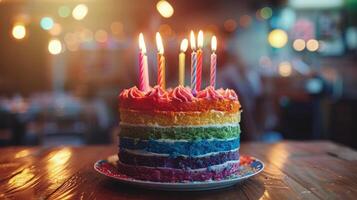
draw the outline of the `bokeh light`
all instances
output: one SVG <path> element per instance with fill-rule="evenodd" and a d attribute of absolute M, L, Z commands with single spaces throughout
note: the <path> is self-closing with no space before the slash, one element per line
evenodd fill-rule
<path fill-rule="evenodd" d="M 80 4 L 78 5 L 73 9 L 72 14 L 73 18 L 77 20 L 81 20 L 85 18 L 88 12 L 88 7 L 84 4 Z"/>
<path fill-rule="evenodd" d="M 26 29 L 24 25 L 22 24 L 17 24 L 13 27 L 12 32 L 12 34 L 15 39 L 19 39 L 19 40 L 24 38 L 26 35 Z"/>
<path fill-rule="evenodd" d="M 293 44 L 293 48 L 297 51 L 303 51 L 305 48 L 305 41 L 302 39 L 297 39 L 295 40 L 294 40 Z"/>
<path fill-rule="evenodd" d="M 312 52 L 317 51 L 319 48 L 319 43 L 318 41 L 314 39 L 311 39 L 307 41 L 306 46 L 307 49 Z"/>
<path fill-rule="evenodd" d="M 81 32 L 80 30 L 79 37 L 82 42 L 91 42 L 93 39 L 93 32 L 91 30 L 87 29 L 83 29 Z"/>
<path fill-rule="evenodd" d="M 284 77 L 287 77 L 291 75 L 292 73 L 292 67 L 290 63 L 286 61 L 282 62 L 279 65 L 279 66 L 278 70 L 280 75 Z"/>
<path fill-rule="evenodd" d="M 156 7 L 161 16 L 165 18 L 168 18 L 172 16 L 174 12 L 174 10 L 170 3 L 164 0 L 160 0 L 157 4 Z"/>
<path fill-rule="evenodd" d="M 268 41 L 271 46 L 277 48 L 281 48 L 285 46 L 288 40 L 288 36 L 286 32 L 283 30 L 279 29 L 275 29 L 269 33 L 268 37 Z"/>
<path fill-rule="evenodd" d="M 224 23 L 224 27 L 226 31 L 231 32 L 233 32 L 237 27 L 237 22 L 233 19 L 227 19 Z"/>
<path fill-rule="evenodd" d="M 70 16 L 71 12 L 70 8 L 67 6 L 62 6 L 60 7 L 59 7 L 58 11 L 58 15 L 61 17 L 65 18 L 69 16 Z"/>
<path fill-rule="evenodd" d="M 252 19 L 249 15 L 244 15 L 240 17 L 239 22 L 240 26 L 244 27 L 244 28 L 248 27 L 251 23 Z"/>
<path fill-rule="evenodd" d="M 52 18 L 50 17 L 43 17 L 40 22 L 40 24 L 41 28 L 45 30 L 49 30 L 54 26 L 54 22 Z"/>
<path fill-rule="evenodd" d="M 162 24 L 161 26 L 160 24 L 159 30 L 160 34 L 161 34 L 165 37 L 167 37 L 172 36 L 174 32 L 173 31 L 171 27 L 167 24 Z"/>
<path fill-rule="evenodd" d="M 60 41 L 57 39 L 54 39 L 50 40 L 50 41 L 48 45 L 48 50 L 51 54 L 56 55 L 60 53 L 61 53 L 62 49 L 62 45 Z"/>
<path fill-rule="evenodd" d="M 55 23 L 51 29 L 49 31 L 50 34 L 54 36 L 57 36 L 61 34 L 62 30 L 62 26 L 60 24 L 56 23 Z"/>
<path fill-rule="evenodd" d="M 265 67 L 268 68 L 272 67 L 272 63 L 273 64 L 271 59 L 267 56 L 261 56 L 259 60 L 259 63 L 261 67 Z"/>
<path fill-rule="evenodd" d="M 272 17 L 272 15 L 273 13 L 271 8 L 269 7 L 265 7 L 261 9 L 260 12 L 260 16 L 264 19 L 270 19 L 268 18 Z"/>
<path fill-rule="evenodd" d="M 66 44 L 67 49 L 70 51 L 77 51 L 79 48 L 80 40 L 81 39 L 77 37 L 77 34 L 73 33 L 66 33 L 65 38 L 64 36 L 64 40 Z"/>
<path fill-rule="evenodd" d="M 96 41 L 102 43 L 106 42 L 108 39 L 108 35 L 106 31 L 104 30 L 98 30 L 96 31 L 94 36 Z"/>
<path fill-rule="evenodd" d="M 120 22 L 112 22 L 110 26 L 110 27 L 112 34 L 117 35 L 119 35 L 123 33 L 124 28 L 122 23 Z"/>

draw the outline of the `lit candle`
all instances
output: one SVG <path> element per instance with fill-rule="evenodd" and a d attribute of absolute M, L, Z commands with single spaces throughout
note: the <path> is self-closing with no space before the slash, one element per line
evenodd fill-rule
<path fill-rule="evenodd" d="M 217 57 L 215 53 L 215 52 L 217 48 L 217 41 L 216 36 L 213 36 L 211 42 L 211 47 L 212 51 L 211 58 L 210 75 L 210 87 L 211 85 L 214 89 L 215 88 L 216 82 L 216 69 L 217 61 Z"/>
<path fill-rule="evenodd" d="M 180 46 L 179 63 L 179 85 L 184 86 L 185 82 L 185 53 L 188 47 L 188 41 L 187 39 L 183 39 Z"/>
<path fill-rule="evenodd" d="M 146 53 L 146 48 L 143 35 L 141 32 L 139 35 L 139 50 L 140 48 L 139 57 L 139 89 L 142 91 L 147 91 L 149 88 L 149 82 L 148 69 L 148 65 Z"/>
<path fill-rule="evenodd" d="M 191 31 L 190 36 L 190 43 L 192 51 L 191 56 L 191 89 L 193 94 L 195 95 L 197 93 L 196 86 L 196 79 L 197 61 L 196 44 L 195 40 L 195 36 L 193 31 Z"/>
<path fill-rule="evenodd" d="M 163 54 L 164 53 L 164 49 L 161 36 L 157 31 L 156 36 L 156 42 L 158 50 L 157 58 L 158 68 L 158 85 L 163 89 L 167 88 L 166 87 L 165 78 L 165 58 Z"/>
<path fill-rule="evenodd" d="M 202 52 L 203 44 L 203 32 L 200 30 L 198 34 L 197 44 L 198 48 L 197 53 L 197 79 L 196 90 L 199 91 L 200 91 L 201 87 L 202 73 L 202 66 L 203 50 Z"/>

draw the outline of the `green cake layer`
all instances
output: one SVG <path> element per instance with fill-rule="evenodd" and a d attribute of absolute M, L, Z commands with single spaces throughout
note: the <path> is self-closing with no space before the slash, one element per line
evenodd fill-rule
<path fill-rule="evenodd" d="M 192 140 L 209 139 L 213 138 L 218 139 L 226 139 L 235 137 L 239 137 L 240 133 L 240 129 L 239 125 L 215 126 L 205 126 L 207 127 L 199 126 L 175 127 L 165 127 L 143 126 L 137 126 L 125 125 L 121 124 L 120 136 L 147 140 L 150 139 L 162 139 L 185 140 Z"/>

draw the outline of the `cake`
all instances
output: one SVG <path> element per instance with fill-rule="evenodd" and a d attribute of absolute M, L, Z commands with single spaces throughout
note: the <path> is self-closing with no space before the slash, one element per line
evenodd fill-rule
<path fill-rule="evenodd" d="M 215 89 L 210 86 L 194 95 L 189 88 L 179 86 L 172 89 L 164 90 L 157 85 L 146 92 L 141 91 L 135 87 L 123 90 L 119 96 L 120 127 L 119 138 L 119 159 L 117 165 L 120 172 L 136 179 L 159 182 L 176 182 L 222 180 L 232 175 L 238 170 L 239 164 L 240 130 L 239 124 L 241 111 L 241 107 L 235 92 L 229 89 Z"/>

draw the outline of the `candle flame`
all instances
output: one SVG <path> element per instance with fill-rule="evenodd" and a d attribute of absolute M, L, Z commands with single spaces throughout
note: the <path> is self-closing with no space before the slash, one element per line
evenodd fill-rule
<path fill-rule="evenodd" d="M 195 36 L 193 31 L 191 31 L 190 34 L 190 41 L 191 49 L 194 50 L 196 49 L 196 45 Z"/>
<path fill-rule="evenodd" d="M 198 34 L 197 45 L 199 49 L 200 47 L 200 50 L 203 46 L 203 32 L 201 29 Z"/>
<path fill-rule="evenodd" d="M 186 51 L 188 47 L 188 40 L 187 39 L 183 39 L 181 43 L 180 48 L 181 52 L 186 52 Z"/>
<path fill-rule="evenodd" d="M 159 54 L 163 54 L 164 53 L 164 49 L 162 40 L 161 36 L 159 32 L 157 32 L 156 35 L 156 42 Z"/>
<path fill-rule="evenodd" d="M 213 36 L 211 42 L 211 47 L 213 52 L 215 52 L 217 48 L 217 41 L 216 36 Z"/>
<path fill-rule="evenodd" d="M 139 35 L 139 47 L 142 52 L 142 53 L 146 54 L 146 47 L 143 35 L 141 32 Z"/>

